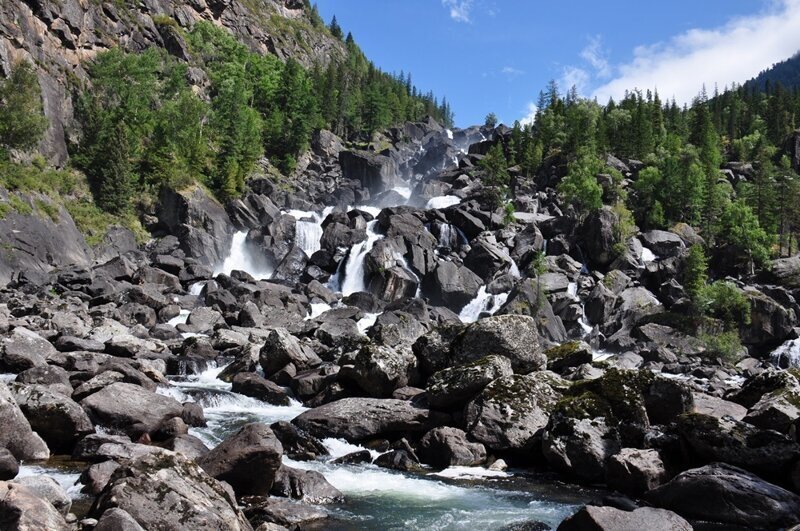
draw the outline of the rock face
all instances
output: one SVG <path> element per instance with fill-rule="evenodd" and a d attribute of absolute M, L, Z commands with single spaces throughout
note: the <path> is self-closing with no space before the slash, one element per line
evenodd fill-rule
<path fill-rule="evenodd" d="M 509 359 L 515 372 L 526 373 L 546 368 L 546 357 L 540 348 L 536 323 L 535 319 L 529 316 L 517 315 L 501 315 L 486 318 L 470 325 L 454 344 L 453 349 L 455 361 L 459 363 L 467 363 L 475 361 L 489 355 L 499 355 Z"/>
<path fill-rule="evenodd" d="M 118 469 L 97 499 L 93 508 L 94 517 L 99 517 L 108 510 L 116 508 L 126 511 L 143 529 L 223 529 L 237 531 L 252 531 L 252 526 L 238 509 L 235 501 L 221 484 L 206 473 L 195 463 L 177 454 L 166 453 L 159 455 L 147 455 L 133 460 Z"/>
<path fill-rule="evenodd" d="M 165 421 L 175 417 L 180 417 L 183 411 L 183 406 L 174 399 L 148 391 L 137 385 L 119 382 L 110 385 L 82 400 L 81 404 L 92 420 L 97 424 L 131 433 L 153 433 Z"/>
<path fill-rule="evenodd" d="M 0 382 L 0 424 L 4 427 L 0 432 L 0 447 L 6 448 L 17 460 L 38 460 L 47 459 L 50 455 L 48 448 L 43 440 L 32 429 L 30 424 L 22 412 L 5 384 Z"/>
<path fill-rule="evenodd" d="M 639 508 L 629 512 L 611 507 L 601 507 L 588 505 L 562 522 L 557 529 L 561 531 L 638 531 L 642 530 L 655 531 L 692 531 L 693 527 L 679 515 L 667 510 L 645 507 Z"/>
<path fill-rule="evenodd" d="M 44 530 L 61 531 L 68 531 L 72 528 L 66 522 L 63 517 L 51 503 L 26 486 L 10 482 L 0 481 L 0 521 L 4 529 L 24 531 Z"/>
<path fill-rule="evenodd" d="M 724 464 L 712 464 L 704 467 L 683 472 L 667 483 L 648 493 L 646 497 L 652 504 L 675 511 L 689 519 L 753 528 L 772 529 L 791 526 L 800 522 L 800 497 L 784 489 L 766 482 L 754 475 L 738 468 Z"/>
<path fill-rule="evenodd" d="M 619 437 L 613 428 L 609 427 L 603 418 L 585 419 L 566 418 L 559 415 L 553 415 L 543 437 L 543 453 L 548 462 L 556 468 L 588 481 L 595 481 L 602 478 L 604 474 L 606 460 L 619 451 L 620 447 Z"/>
<path fill-rule="evenodd" d="M 445 423 L 450 417 L 415 405 L 407 401 L 393 399 L 345 398 L 307 411 L 295 418 L 292 423 L 316 437 L 344 438 L 350 441 L 359 441 L 371 438 L 384 437 L 408 433 L 423 432 Z"/>
<path fill-rule="evenodd" d="M 339 161 L 341 165 L 343 174 L 346 178 L 360 181 L 363 187 L 369 190 L 372 195 L 376 195 L 395 186 L 396 181 L 399 175 L 397 164 L 393 159 L 384 155 L 363 151 L 341 151 L 339 155 Z"/>
<path fill-rule="evenodd" d="M 534 435 L 548 424 L 549 414 L 560 395 L 542 378 L 532 375 L 513 375 L 495 380 L 490 384 L 473 400 L 466 407 L 464 416 L 468 434 L 475 440 L 482 443 L 490 450 L 517 450 L 530 449 L 534 441 Z"/>
<path fill-rule="evenodd" d="M 30 273 L 51 271 L 55 267 L 74 265 L 89 266 L 94 255 L 66 209 L 61 208 L 58 212 L 58 223 L 35 210 L 30 214 L 21 214 L 12 212 L 0 219 L 0 247 L 3 251 L 0 255 L 0 287 L 8 284 L 16 273 L 23 271 Z M 30 204 L 37 200 L 51 202 L 46 196 L 21 194 L 22 202 Z M 6 8 L 4 3 L 0 8 L 0 26 L 13 19 L 5 18 L 2 13 Z M 0 196 L 7 194 L 6 190 L 0 188 Z M 0 35 L 0 51 L 4 38 Z M 0 57 L 6 57 L 2 51 Z"/>
<path fill-rule="evenodd" d="M 244 426 L 235 434 L 228 438 L 200 459 L 200 464 L 209 475 L 230 484 L 238 496 L 251 495 L 266 496 L 272 487 L 276 473 L 281 464 L 283 448 L 280 442 L 268 426 L 258 423 L 252 423 Z"/>

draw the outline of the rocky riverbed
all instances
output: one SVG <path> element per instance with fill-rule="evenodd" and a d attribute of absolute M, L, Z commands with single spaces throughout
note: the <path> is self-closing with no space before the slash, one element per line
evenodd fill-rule
<path fill-rule="evenodd" d="M 800 446 L 797 433 L 800 399 L 798 336 L 800 257 L 780 260 L 764 275 L 731 280 L 751 301 L 751 322 L 741 331 L 745 348 L 735 362 L 710 354 L 706 343 L 682 326 L 688 302 L 680 279 L 688 248 L 700 238 L 689 226 L 635 235 L 619 250 L 613 210 L 603 209 L 580 222 L 561 206 L 545 175 L 531 181 L 515 176 L 512 217 L 487 206 L 483 187 L 470 171 L 492 144 L 509 141 L 504 127 L 448 131 L 430 120 L 387 131 L 366 150 L 349 149 L 332 133 L 320 132 L 290 187 L 263 177 L 251 180 L 248 195 L 222 206 L 198 188 L 163 192 L 149 244 L 138 248 L 122 230 L 78 266 L 18 268 L 0 295 L 0 521 L 9 529 L 638 529 L 779 529 L 800 523 Z M 638 165 L 609 157 L 608 163 L 634 180 Z M 543 266 L 533 266 L 538 252 L 544 253 Z"/>

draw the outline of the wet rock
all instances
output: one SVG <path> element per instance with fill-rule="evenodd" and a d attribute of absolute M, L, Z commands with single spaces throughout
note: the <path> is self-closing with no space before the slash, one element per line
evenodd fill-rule
<path fill-rule="evenodd" d="M 510 360 L 502 356 L 491 355 L 467 364 L 442 370 L 434 374 L 428 381 L 426 396 L 429 404 L 434 408 L 443 409 L 457 406 L 461 406 L 472 398 L 494 380 L 513 374 Z"/>
<path fill-rule="evenodd" d="M 370 396 L 377 398 L 387 398 L 391 396 L 394 390 L 413 384 L 416 380 L 416 370 L 417 360 L 409 348 L 393 348 L 377 345 L 369 345 L 362 348 L 355 357 L 353 364 L 343 366 L 339 374 L 339 380 L 353 382 Z"/>
<path fill-rule="evenodd" d="M 280 441 L 283 447 L 285 455 L 291 459 L 302 461 L 311 460 L 315 459 L 320 456 L 328 455 L 329 452 L 320 440 L 299 429 L 289 422 L 284 421 L 280 421 L 271 425 L 270 427 L 275 435 Z"/>
<path fill-rule="evenodd" d="M 550 385 L 542 373 L 527 375 L 513 375 L 497 379 L 490 384 L 474 399 L 467 404 L 464 415 L 466 431 L 472 439 L 482 443 L 490 450 L 517 450 L 530 449 L 534 442 L 534 436 L 547 425 L 549 415 L 560 395 Z"/>
<path fill-rule="evenodd" d="M 643 450 L 624 447 L 621 451 L 611 456 L 606 463 L 605 476 L 606 484 L 612 488 L 633 495 L 637 495 L 657 487 L 667 481 L 668 475 L 664 464 L 657 450 L 651 449 Z"/>
<path fill-rule="evenodd" d="M 258 529 L 266 525 L 278 525 L 293 528 L 303 525 L 307 526 L 312 525 L 328 518 L 329 514 L 320 507 L 277 498 L 260 499 L 244 508 L 244 513 L 249 521 Z M 269 527 L 265 529 L 273 529 Z"/>
<path fill-rule="evenodd" d="M 288 406 L 290 403 L 290 399 L 283 388 L 255 373 L 248 373 L 244 372 L 238 374 L 233 378 L 231 391 L 236 393 L 251 397 L 274 405 L 283 406 Z"/>
<path fill-rule="evenodd" d="M 230 484 L 238 496 L 251 495 L 267 496 L 272 486 L 276 472 L 280 466 L 283 449 L 280 442 L 269 427 L 260 423 L 250 423 L 225 440 L 202 458 L 199 463 L 208 474 L 215 478 Z"/>
<path fill-rule="evenodd" d="M 427 432 L 420 442 L 419 449 L 419 456 L 423 462 L 437 468 L 443 469 L 452 466 L 477 466 L 483 464 L 486 459 L 486 449 L 481 443 L 469 442 L 466 433 L 459 429 L 450 427 L 440 427 Z"/>
<path fill-rule="evenodd" d="M 124 510 L 144 529 L 224 529 L 234 531 L 251 531 L 252 527 L 237 507 L 235 500 L 222 484 L 211 477 L 199 466 L 185 457 L 167 452 L 160 455 L 148 455 L 134 459 L 119 468 L 114 474 L 106 487 L 96 500 L 91 514 L 100 519 L 107 510 L 116 508 Z"/>
<path fill-rule="evenodd" d="M 4 529 L 23 531 L 46 530 L 51 531 L 67 531 L 71 529 L 57 509 L 46 499 L 30 488 L 16 483 L 1 481 L 0 486 L 0 520 L 3 524 Z"/>
<path fill-rule="evenodd" d="M 0 432 L 0 448 L 5 448 L 18 460 L 43 460 L 49 458 L 50 454 L 47 446 L 40 436 L 33 431 L 29 422 L 25 417 L 5 383 L 0 382 L 0 424 L 3 428 Z"/>
<path fill-rule="evenodd" d="M 153 433 L 165 421 L 174 417 L 180 417 L 183 411 L 183 406 L 172 398 L 160 395 L 133 384 L 118 382 L 112 384 L 93 394 L 83 399 L 80 403 L 93 422 L 102 426 L 123 431 L 129 434 Z"/>
<path fill-rule="evenodd" d="M 302 501 L 306 503 L 319 504 L 339 503 L 344 501 L 344 495 L 329 483 L 321 473 L 309 470 L 299 470 L 282 464 L 276 473 L 274 482 L 270 491 L 270 495 L 283 497 Z"/>
<path fill-rule="evenodd" d="M 394 449 L 379 456 L 375 459 L 374 464 L 379 467 L 388 469 L 408 472 L 419 468 L 419 463 L 409 452 L 403 449 Z"/>
<path fill-rule="evenodd" d="M 358 441 L 403 434 L 425 432 L 432 428 L 443 424 L 449 420 L 449 416 L 418 406 L 410 402 L 392 399 L 358 398 L 345 398 L 307 411 L 292 420 L 293 424 L 316 437 L 324 438 L 329 437 L 346 439 L 350 441 Z"/>
<path fill-rule="evenodd" d="M 558 527 L 558 531 L 637 531 L 641 530 L 656 531 L 692 531 L 693 527 L 687 521 L 677 514 L 671 511 L 647 507 L 638 508 L 632 511 L 625 511 L 611 507 L 601 507 L 589 505 L 584 507 L 561 523 Z"/>
<path fill-rule="evenodd" d="M 539 340 L 536 323 L 532 317 L 519 315 L 501 315 L 486 318 L 470 325 L 466 329 L 453 345 L 454 360 L 459 363 L 467 363 L 475 361 L 489 355 L 496 355 L 505 357 L 509 359 L 515 372 L 526 373 L 543 369 L 546 365 L 546 358 L 539 345 Z"/>
<path fill-rule="evenodd" d="M 672 510 L 689 519 L 740 527 L 771 529 L 793 526 L 800 520 L 800 497 L 775 485 L 769 483 L 748 472 L 728 464 L 717 463 L 693 469 L 681 473 L 669 482 L 647 493 L 646 499 L 657 506 Z"/>

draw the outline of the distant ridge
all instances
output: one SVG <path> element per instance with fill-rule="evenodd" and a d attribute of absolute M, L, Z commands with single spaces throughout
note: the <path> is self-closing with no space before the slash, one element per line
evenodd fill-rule
<path fill-rule="evenodd" d="M 755 89 L 762 92 L 766 91 L 768 85 L 773 87 L 779 82 L 784 88 L 791 89 L 795 89 L 800 88 L 800 50 L 790 58 L 775 64 L 770 68 L 761 72 L 758 76 L 746 82 L 744 86 L 749 89 Z"/>

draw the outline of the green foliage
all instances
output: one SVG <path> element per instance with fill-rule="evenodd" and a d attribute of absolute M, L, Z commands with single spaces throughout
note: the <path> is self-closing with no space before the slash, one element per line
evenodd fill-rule
<path fill-rule="evenodd" d="M 708 334 L 701 334 L 699 338 L 705 345 L 707 349 L 707 356 L 718 357 L 732 363 L 738 362 L 742 356 L 742 345 L 738 333 L 734 331 L 727 331 L 716 335 Z"/>
<path fill-rule="evenodd" d="M 488 127 L 492 128 L 496 127 L 498 123 L 498 119 L 495 113 L 491 112 L 486 116 L 484 123 L 485 126 Z"/>
<path fill-rule="evenodd" d="M 684 268 L 683 275 L 683 285 L 689 298 L 697 305 L 701 294 L 706 287 L 708 279 L 707 271 L 708 269 L 707 259 L 702 246 L 696 244 L 690 247 Z"/>
<path fill-rule="evenodd" d="M 750 324 L 751 316 L 751 307 L 750 302 L 746 295 L 733 284 L 725 281 L 718 281 L 702 287 L 698 294 L 698 303 L 703 310 L 705 314 L 724 321 L 727 330 L 738 326 Z"/>
<path fill-rule="evenodd" d="M 582 215 L 601 208 L 603 191 L 597 180 L 597 174 L 602 170 L 602 164 L 597 157 L 587 152 L 580 152 L 577 159 L 569 163 L 567 176 L 559 183 L 558 190 L 567 202 L 574 206 L 577 212 Z"/>
<path fill-rule="evenodd" d="M 78 178 L 74 172 L 66 170 L 58 170 L 34 164 L 28 165 L 0 161 L 0 186 L 11 191 L 27 191 L 45 193 L 53 195 L 64 195 L 72 193 L 76 187 Z"/>
<path fill-rule="evenodd" d="M 111 226 L 120 225 L 131 230 L 139 243 L 145 242 L 149 236 L 136 217 L 130 212 L 120 215 L 116 215 L 103 211 L 91 200 L 85 198 L 66 201 L 64 206 L 70 214 L 79 230 L 84 234 L 87 244 L 94 246 L 100 244 Z"/>
<path fill-rule="evenodd" d="M 9 194 L 9 203 L 12 209 L 16 212 L 22 215 L 29 215 L 34 211 L 30 204 L 22 200 L 18 195 L 14 194 Z"/>
<path fill-rule="evenodd" d="M 42 215 L 46 216 L 50 219 L 55 223 L 58 223 L 60 220 L 60 211 L 59 207 L 55 204 L 39 199 L 35 199 L 34 202 L 37 211 L 39 211 Z"/>
<path fill-rule="evenodd" d="M 636 234 L 637 230 L 633 215 L 628 209 L 623 201 L 619 200 L 613 205 L 612 209 L 617 219 L 613 232 L 615 244 L 613 250 L 616 255 L 621 256 L 627 251 L 628 245 L 628 241 Z"/>
<path fill-rule="evenodd" d="M 487 154 L 479 163 L 479 168 L 483 172 L 482 181 L 484 185 L 488 188 L 489 198 L 494 209 L 501 205 L 507 193 L 507 189 L 510 182 L 510 176 L 508 172 L 508 162 L 504 153 L 502 145 L 498 143 L 491 147 Z"/>
<path fill-rule="evenodd" d="M 9 149 L 28 149 L 34 147 L 41 139 L 47 127 L 47 121 L 44 116 L 39 83 L 32 66 L 26 62 L 19 62 L 13 66 L 9 78 L 5 80 L 0 80 L 0 154 Z"/>
<path fill-rule="evenodd" d="M 745 255 L 751 266 L 755 265 L 762 266 L 768 262 L 770 255 L 771 238 L 760 226 L 758 219 L 752 210 L 742 199 L 730 203 L 726 206 L 720 221 L 721 229 L 719 238 L 722 242 L 732 245 Z"/>

